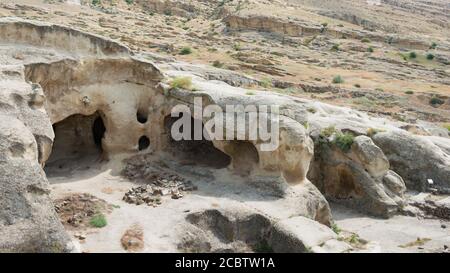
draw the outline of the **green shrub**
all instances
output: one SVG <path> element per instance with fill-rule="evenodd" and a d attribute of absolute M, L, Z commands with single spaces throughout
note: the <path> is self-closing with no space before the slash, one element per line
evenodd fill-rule
<path fill-rule="evenodd" d="M 430 47 L 430 49 L 436 49 L 437 47 L 437 43 L 435 42 L 433 42 Z"/>
<path fill-rule="evenodd" d="M 446 124 L 442 126 L 447 129 L 449 132 L 450 134 L 450 124 Z"/>
<path fill-rule="evenodd" d="M 444 104 L 444 100 L 436 96 L 434 96 L 430 99 L 429 103 L 432 105 L 440 105 Z"/>
<path fill-rule="evenodd" d="M 361 88 L 361 86 L 362 85 L 358 84 L 353 85 L 357 88 Z"/>
<path fill-rule="evenodd" d="M 133 4 L 134 2 L 134 0 L 125 0 L 125 2 L 129 5 Z"/>
<path fill-rule="evenodd" d="M 101 228 L 106 226 L 107 225 L 107 221 L 105 217 L 102 213 L 101 213 L 94 215 L 90 220 L 90 225 L 97 228 Z"/>
<path fill-rule="evenodd" d="M 223 63 L 218 60 L 216 60 L 213 62 L 213 66 L 217 68 L 221 68 L 225 65 Z"/>
<path fill-rule="evenodd" d="M 164 13 L 164 15 L 169 16 L 173 15 L 172 14 L 172 11 L 170 10 L 165 10 Z"/>
<path fill-rule="evenodd" d="M 333 51 L 339 51 L 340 49 L 339 44 L 334 44 L 331 49 Z"/>
<path fill-rule="evenodd" d="M 353 143 L 354 139 L 354 135 L 350 133 L 346 133 L 342 134 L 343 133 L 339 133 L 335 135 L 337 136 L 336 137 L 333 142 L 334 142 L 335 145 L 342 150 L 342 151 L 347 152 L 349 151 Z"/>
<path fill-rule="evenodd" d="M 405 94 L 411 95 L 415 93 L 411 90 L 407 90 L 406 92 L 405 90 Z"/>
<path fill-rule="evenodd" d="M 336 131 L 336 130 L 335 126 L 330 126 L 328 127 L 327 127 L 321 130 L 320 135 L 320 136 L 328 138 L 329 137 L 333 135 Z"/>
<path fill-rule="evenodd" d="M 429 53 L 428 53 L 426 57 L 428 61 L 429 60 L 433 60 L 435 57 L 433 54 Z"/>
<path fill-rule="evenodd" d="M 321 25 L 324 27 L 327 27 L 328 25 L 328 23 L 327 22 L 323 22 Z"/>
<path fill-rule="evenodd" d="M 373 53 L 374 52 L 374 48 L 372 47 L 368 47 L 367 51 L 371 53 Z"/>
<path fill-rule="evenodd" d="M 417 56 L 416 52 L 410 52 L 409 54 L 409 58 L 412 59 L 418 58 L 417 57 Z"/>
<path fill-rule="evenodd" d="M 338 75 L 334 77 L 332 81 L 332 83 L 337 84 L 339 84 L 344 83 L 344 79 L 339 75 Z"/>
<path fill-rule="evenodd" d="M 192 84 L 192 79 L 189 77 L 176 77 L 178 78 L 174 78 L 170 83 L 170 85 L 171 89 L 175 89 L 178 88 L 182 89 L 191 90 L 193 89 Z"/>
<path fill-rule="evenodd" d="M 367 38 L 363 38 L 361 41 L 361 42 L 366 43 L 370 43 L 371 41 L 371 40 Z"/>
<path fill-rule="evenodd" d="M 244 94 L 251 96 L 251 95 L 255 95 L 256 94 L 252 91 L 248 91 Z"/>
<path fill-rule="evenodd" d="M 333 223 L 331 226 L 331 228 L 335 234 L 336 233 L 338 236 L 342 230 L 339 228 L 337 224 Z"/>
<path fill-rule="evenodd" d="M 241 45 L 238 43 L 236 43 L 233 45 L 233 49 L 237 51 L 240 51 L 241 49 Z"/>
<path fill-rule="evenodd" d="M 272 87 L 272 80 L 268 78 L 265 78 L 260 81 L 260 85 L 265 88 L 269 88 Z"/>
<path fill-rule="evenodd" d="M 101 2 L 101 0 L 92 0 L 92 5 L 99 5 Z"/>
<path fill-rule="evenodd" d="M 192 53 L 192 49 L 189 47 L 184 47 L 180 50 L 180 54 L 183 55 L 188 55 Z"/>

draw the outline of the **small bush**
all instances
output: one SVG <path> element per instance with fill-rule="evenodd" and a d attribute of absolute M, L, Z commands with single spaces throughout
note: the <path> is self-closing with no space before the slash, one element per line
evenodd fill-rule
<path fill-rule="evenodd" d="M 241 49 L 241 45 L 238 43 L 236 43 L 233 45 L 233 49 L 237 51 L 240 51 Z"/>
<path fill-rule="evenodd" d="M 357 88 L 361 88 L 361 86 L 362 85 L 358 84 L 353 85 Z"/>
<path fill-rule="evenodd" d="M 429 53 L 428 53 L 426 57 L 428 61 L 429 60 L 433 60 L 435 57 L 433 54 Z"/>
<path fill-rule="evenodd" d="M 100 213 L 95 215 L 90 219 L 90 225 L 97 228 L 101 228 L 106 226 L 107 225 L 107 221 L 104 215 Z"/>
<path fill-rule="evenodd" d="M 216 60 L 213 62 L 213 66 L 217 68 L 222 68 L 224 65 L 225 64 L 219 61 L 220 60 Z"/>
<path fill-rule="evenodd" d="M 265 88 L 269 88 L 272 87 L 272 80 L 268 78 L 265 78 L 260 81 L 260 85 Z"/>
<path fill-rule="evenodd" d="M 333 51 L 339 51 L 340 49 L 339 44 L 334 44 L 331 49 Z"/>
<path fill-rule="evenodd" d="M 346 152 L 348 152 L 353 144 L 354 138 L 353 134 L 349 133 L 343 133 L 345 134 L 339 133 L 337 133 L 334 142 L 334 144 L 343 151 Z"/>
<path fill-rule="evenodd" d="M 417 57 L 417 56 L 416 52 L 410 52 L 409 54 L 409 58 L 412 59 L 418 58 Z"/>
<path fill-rule="evenodd" d="M 328 23 L 327 22 L 323 22 L 321 25 L 324 27 L 327 27 L 328 25 Z"/>
<path fill-rule="evenodd" d="M 361 41 L 361 42 L 366 43 L 370 43 L 371 41 L 371 40 L 367 38 L 363 38 Z"/>
<path fill-rule="evenodd" d="M 440 98 L 436 97 L 438 96 L 434 96 L 430 99 L 429 103 L 432 105 L 440 105 L 444 104 L 444 100 Z"/>
<path fill-rule="evenodd" d="M 170 10 L 165 10 L 164 13 L 164 15 L 168 16 L 172 16 L 172 11 Z"/>
<path fill-rule="evenodd" d="M 102 2 L 100 0 L 92 0 L 92 5 L 98 5 Z"/>
<path fill-rule="evenodd" d="M 133 4 L 134 2 L 134 0 L 125 0 L 125 2 L 129 5 Z"/>
<path fill-rule="evenodd" d="M 314 114 L 315 113 L 318 111 L 314 108 L 312 107 L 308 107 L 310 108 L 307 108 L 307 111 Z"/>
<path fill-rule="evenodd" d="M 334 77 L 332 81 L 332 83 L 337 84 L 339 84 L 344 83 L 344 79 L 339 75 L 338 75 Z"/>
<path fill-rule="evenodd" d="M 320 134 L 322 137 L 326 137 L 327 138 L 333 135 L 336 131 L 336 130 L 335 126 L 330 126 L 328 127 L 327 127 L 321 130 Z"/>
<path fill-rule="evenodd" d="M 449 132 L 450 134 L 450 124 L 447 124 L 442 126 L 447 129 Z"/>
<path fill-rule="evenodd" d="M 337 224 L 333 223 L 331 226 L 331 228 L 335 234 L 336 233 L 338 236 L 342 230 L 339 228 Z"/>
<path fill-rule="evenodd" d="M 371 53 L 373 53 L 374 52 L 374 48 L 372 47 L 368 47 L 367 51 Z"/>
<path fill-rule="evenodd" d="M 430 49 L 436 49 L 437 47 L 437 43 L 435 42 L 433 42 L 430 47 Z"/>
<path fill-rule="evenodd" d="M 174 78 L 170 83 L 170 85 L 171 89 L 175 89 L 178 88 L 182 89 L 191 90 L 193 89 L 192 84 L 192 79 L 189 77 L 176 77 L 178 78 Z"/>
<path fill-rule="evenodd" d="M 407 90 L 406 92 L 405 90 L 405 94 L 411 95 L 415 93 L 411 90 Z"/>
<path fill-rule="evenodd" d="M 188 55 L 192 53 L 192 49 L 189 47 L 184 47 L 180 50 L 180 54 L 183 55 Z"/>
<path fill-rule="evenodd" d="M 248 91 L 244 94 L 249 95 L 254 95 L 256 94 L 252 91 Z"/>

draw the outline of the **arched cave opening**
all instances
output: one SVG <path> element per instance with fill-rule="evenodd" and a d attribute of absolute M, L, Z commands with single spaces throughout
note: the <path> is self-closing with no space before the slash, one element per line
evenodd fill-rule
<path fill-rule="evenodd" d="M 72 115 L 61 121 L 54 124 L 53 128 L 55 135 L 52 151 L 49 158 L 46 163 L 45 170 L 47 176 L 58 176 L 66 174 L 76 170 L 88 169 L 101 159 L 103 151 L 102 142 L 106 130 L 101 114 L 97 112 L 92 115 L 87 116 L 79 114 Z"/>
<path fill-rule="evenodd" d="M 172 138 L 171 133 L 172 124 L 183 116 L 175 117 L 167 116 L 164 120 L 165 133 L 166 133 L 168 140 L 168 149 L 172 155 L 186 165 L 197 165 L 209 167 L 216 169 L 226 168 L 231 162 L 231 158 L 226 154 L 215 147 L 211 141 L 207 140 L 203 137 L 202 140 L 194 140 L 194 125 L 195 119 L 191 117 L 191 140 L 181 140 L 177 141 Z M 202 131 L 203 129 L 203 123 L 202 125 Z"/>
<path fill-rule="evenodd" d="M 233 157 L 233 168 L 235 171 L 237 173 L 244 176 L 248 176 L 254 169 L 258 167 L 259 163 L 259 154 L 255 146 L 251 142 L 247 141 L 239 140 L 235 140 L 230 143 L 224 150 Z"/>
<path fill-rule="evenodd" d="M 337 175 L 334 182 L 327 185 L 326 194 L 327 195 L 337 199 L 342 200 L 357 198 L 361 196 L 363 191 L 356 183 L 353 175 L 350 170 L 345 167 L 341 167 L 336 170 Z"/>

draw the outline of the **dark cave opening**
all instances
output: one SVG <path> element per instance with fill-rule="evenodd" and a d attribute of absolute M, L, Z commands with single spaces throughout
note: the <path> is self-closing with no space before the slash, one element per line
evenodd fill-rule
<path fill-rule="evenodd" d="M 181 140 L 177 141 L 172 138 L 171 133 L 171 128 L 174 122 L 182 117 L 175 117 L 167 116 L 164 120 L 165 131 L 168 139 L 169 149 L 172 155 L 180 160 L 184 165 L 197 165 L 209 167 L 216 169 L 226 168 L 231 162 L 231 158 L 226 154 L 215 147 L 212 142 L 204 138 L 200 140 L 194 140 L 194 125 L 195 119 L 191 117 L 191 140 Z M 202 131 L 203 129 L 203 123 L 202 125 Z"/>
<path fill-rule="evenodd" d="M 50 156 L 46 163 L 45 170 L 47 176 L 59 175 L 63 175 L 74 170 L 84 169 L 88 169 L 102 158 L 103 151 L 102 146 L 102 142 L 106 129 L 102 118 L 98 112 L 87 116 L 79 114 L 72 115 L 61 121 L 53 124 L 53 129 L 55 134 L 55 138 Z"/>

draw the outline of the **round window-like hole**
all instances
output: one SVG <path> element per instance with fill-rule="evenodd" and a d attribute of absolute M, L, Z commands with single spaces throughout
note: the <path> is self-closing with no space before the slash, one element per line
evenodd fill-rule
<path fill-rule="evenodd" d="M 148 148 L 150 144 L 150 141 L 148 137 L 147 136 L 144 136 L 140 137 L 138 144 L 138 148 L 140 152 L 141 151 L 144 150 Z"/>
<path fill-rule="evenodd" d="M 148 114 L 143 111 L 138 111 L 137 114 L 137 118 L 138 122 L 144 124 L 142 123 L 146 123 L 148 119 Z"/>

